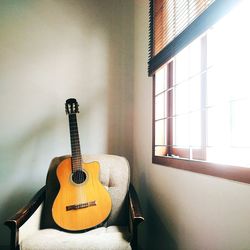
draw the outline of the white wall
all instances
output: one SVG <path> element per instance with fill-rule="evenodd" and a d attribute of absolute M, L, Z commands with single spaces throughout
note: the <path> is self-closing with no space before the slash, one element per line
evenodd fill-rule
<path fill-rule="evenodd" d="M 46 0 L 40 1 L 22 0 L 0 1 L 0 113 L 1 119 L 0 144 L 0 248 L 9 242 L 9 230 L 3 225 L 3 221 L 9 217 L 31 198 L 36 191 L 45 183 L 46 173 L 51 159 L 56 156 L 70 153 L 70 144 L 68 128 L 68 121 L 64 111 L 65 100 L 70 97 L 76 97 L 80 105 L 80 113 L 78 117 L 82 153 L 112 153 L 126 156 L 132 162 L 132 149 L 131 145 L 133 133 L 132 110 L 133 101 L 132 96 L 133 62 L 132 58 L 133 45 L 133 2 L 118 0 L 71 0 Z"/>
<path fill-rule="evenodd" d="M 135 0 L 135 30 L 134 49 L 135 53 L 134 82 L 134 164 L 133 181 L 138 191 L 143 204 L 143 209 L 145 213 L 146 221 L 140 228 L 140 241 L 142 246 L 146 249 L 153 250 L 173 249 L 188 250 L 246 250 L 250 249 L 250 185 L 235 182 L 213 177 L 156 165 L 151 163 L 151 140 L 152 134 L 151 130 L 152 112 L 152 81 L 147 76 L 148 18 L 148 1 L 144 0 Z"/>

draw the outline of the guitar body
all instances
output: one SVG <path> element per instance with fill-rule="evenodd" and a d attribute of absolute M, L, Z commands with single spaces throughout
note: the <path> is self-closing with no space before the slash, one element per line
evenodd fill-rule
<path fill-rule="evenodd" d="M 112 205 L 110 196 L 107 190 L 99 181 L 99 173 L 100 167 L 98 162 L 82 163 L 82 169 L 77 171 L 81 174 L 73 176 L 72 169 L 72 158 L 67 158 L 61 162 L 57 168 L 56 174 L 60 185 L 60 189 L 54 201 L 52 208 L 52 215 L 55 222 L 62 228 L 71 231 L 77 231 L 92 228 L 102 223 L 109 216 Z M 84 177 L 81 175 L 84 174 Z"/>

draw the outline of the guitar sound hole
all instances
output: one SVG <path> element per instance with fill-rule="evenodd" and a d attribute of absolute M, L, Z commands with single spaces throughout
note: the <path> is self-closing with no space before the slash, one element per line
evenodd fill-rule
<path fill-rule="evenodd" d="M 87 177 L 85 172 L 81 170 L 78 170 L 72 174 L 72 181 L 77 184 L 79 184 L 83 183 L 86 179 Z"/>

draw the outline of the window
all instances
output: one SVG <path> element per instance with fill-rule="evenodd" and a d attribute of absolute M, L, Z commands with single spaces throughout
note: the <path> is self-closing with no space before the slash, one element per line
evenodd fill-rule
<path fill-rule="evenodd" d="M 153 101 L 153 162 L 165 165 L 235 180 L 250 183 L 250 76 L 247 63 L 250 59 L 250 35 L 247 35 L 247 24 L 250 20 L 249 16 L 250 4 L 246 1 L 234 1 L 239 3 L 230 8 L 214 21 L 209 23 L 209 27 L 205 26 L 199 30 L 193 38 L 183 38 L 187 41 L 182 45 L 173 46 L 173 42 L 185 33 L 185 29 L 192 27 L 192 22 L 186 21 L 187 28 L 181 29 L 178 34 L 172 37 L 168 43 L 160 44 L 153 48 L 154 44 L 151 40 L 151 59 L 149 63 L 149 72 L 153 77 L 154 86 Z M 207 1 L 205 7 L 198 13 L 214 13 L 214 8 L 219 1 Z M 201 2 L 202 1 L 165 1 L 165 5 L 182 3 Z M 190 10 L 189 5 L 185 9 Z"/>

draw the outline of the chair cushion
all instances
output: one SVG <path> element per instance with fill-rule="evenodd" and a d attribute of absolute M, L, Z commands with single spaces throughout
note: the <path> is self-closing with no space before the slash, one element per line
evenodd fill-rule
<path fill-rule="evenodd" d="M 100 180 L 104 186 L 106 186 L 111 196 L 112 202 L 112 210 L 107 222 L 107 226 L 116 225 L 123 226 L 127 225 L 128 219 L 128 210 L 126 197 L 128 190 L 130 179 L 130 170 L 128 161 L 123 157 L 113 155 L 102 154 L 98 155 L 83 155 L 83 162 L 87 162 L 98 161 L 100 165 Z M 46 184 L 46 197 L 44 206 L 42 214 L 41 225 L 41 229 L 52 228 L 59 229 L 55 223 L 52 217 L 52 205 L 60 187 L 56 175 L 56 169 L 60 162 L 66 158 L 71 156 L 61 156 L 53 159 L 50 165 L 47 177 Z"/>
<path fill-rule="evenodd" d="M 40 230 L 34 234 L 27 238 L 23 240 L 20 244 L 20 250 L 84 250 L 131 250 L 130 242 L 130 235 L 126 227 L 109 226 L 111 227 L 102 227 L 95 229 L 82 233 L 70 233 L 61 231 L 54 229 L 46 229 Z"/>

